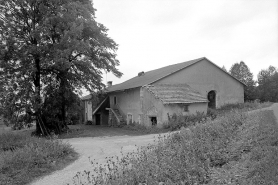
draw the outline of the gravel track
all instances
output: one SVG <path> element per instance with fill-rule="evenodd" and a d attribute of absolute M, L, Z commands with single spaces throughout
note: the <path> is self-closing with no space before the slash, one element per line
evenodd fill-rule
<path fill-rule="evenodd" d="M 60 171 L 56 171 L 49 175 L 41 178 L 30 184 L 31 185 L 64 185 L 68 183 L 70 184 L 72 183 L 72 179 L 77 172 L 81 172 L 85 170 L 90 170 L 91 166 L 89 161 L 89 157 L 96 160 L 99 163 L 104 163 L 106 157 L 116 156 L 115 155 L 119 156 L 122 148 L 123 153 L 132 152 L 130 151 L 136 150 L 136 146 L 146 146 L 154 142 L 154 138 L 158 136 L 156 133 L 151 135 L 135 136 L 124 136 L 102 137 L 92 137 L 82 138 L 64 139 L 64 141 L 72 145 L 76 151 L 80 154 L 80 158 L 71 164 Z M 265 108 L 262 110 L 273 110 L 276 117 L 278 124 L 278 103 L 274 103 L 271 107 Z M 250 111 L 250 113 L 255 112 L 260 110 L 256 110 L 254 111 Z"/>
<path fill-rule="evenodd" d="M 95 159 L 99 163 L 104 163 L 106 157 L 111 157 L 116 155 L 119 156 L 121 155 L 121 149 L 125 153 L 130 152 L 137 149 L 136 145 L 137 146 L 146 146 L 154 142 L 154 138 L 159 135 L 155 134 L 150 135 L 136 136 L 124 136 L 102 137 L 94 137 L 80 138 L 64 139 L 64 141 L 72 145 L 75 150 L 79 153 L 80 157 L 74 162 L 68 166 L 61 170 L 56 171 L 49 175 L 36 180 L 29 185 L 64 185 L 68 183 L 72 185 L 72 179 L 77 172 L 81 172 L 85 170 L 89 170 L 92 169 L 88 158 Z"/>

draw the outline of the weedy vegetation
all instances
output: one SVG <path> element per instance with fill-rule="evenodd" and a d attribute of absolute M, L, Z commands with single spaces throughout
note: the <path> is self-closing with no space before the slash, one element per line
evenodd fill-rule
<path fill-rule="evenodd" d="M 116 184 L 143 185 L 161 185 L 165 184 L 174 185 L 208 184 L 209 185 L 240 184 L 245 185 L 274 184 L 278 184 L 278 125 L 275 121 L 273 112 L 268 110 L 252 113 L 245 113 L 242 111 L 232 111 L 224 116 L 213 119 L 209 119 L 205 122 L 189 126 L 187 128 L 183 127 L 180 131 L 170 134 L 160 135 L 156 140 L 155 144 L 140 148 L 136 151 L 117 157 L 108 158 L 106 164 L 99 164 L 92 160 L 92 170 L 79 173 L 73 178 L 74 185 L 101 184 L 112 185 Z"/>
<path fill-rule="evenodd" d="M 274 103 L 270 102 L 265 102 L 261 103 L 255 102 L 244 102 L 246 103 L 232 104 L 227 104 L 221 107 L 221 108 L 216 110 L 210 109 L 210 111 L 219 116 L 224 115 L 224 114 L 233 110 L 238 110 L 244 112 L 260 109 L 264 108 L 269 107 Z"/>
<path fill-rule="evenodd" d="M 132 123 L 131 123 L 127 125 L 125 125 L 122 127 L 123 129 L 137 132 L 141 134 L 149 134 L 164 133 L 172 130 L 170 128 L 168 125 L 169 124 L 164 124 L 162 128 L 160 128 L 156 126 L 152 126 L 148 127 L 144 125 L 134 122 Z"/>
<path fill-rule="evenodd" d="M 174 114 L 168 117 L 168 122 L 163 124 L 162 128 L 159 128 L 155 126 L 149 127 L 133 122 L 132 124 L 126 125 L 122 128 L 129 130 L 136 131 L 143 134 L 165 133 L 165 132 L 178 130 L 182 128 L 186 128 L 197 124 L 204 123 L 208 121 L 212 121 L 218 117 L 220 117 L 224 116 L 232 111 L 239 110 L 237 111 L 245 112 L 253 110 L 265 108 L 270 106 L 274 103 L 268 102 L 261 103 L 251 102 L 245 102 L 247 103 L 231 104 L 227 104 L 222 107 L 219 109 L 208 109 L 207 114 L 203 112 L 196 112 L 196 114 L 192 115 L 190 115 Z"/>
<path fill-rule="evenodd" d="M 7 132 L 0 134 L 0 185 L 19 185 L 26 184 L 30 182 L 36 178 L 62 168 L 77 159 L 78 155 L 69 144 L 64 143 L 54 138 L 48 139 L 35 137 L 31 137 L 29 132 L 22 132 L 18 133 L 10 132 Z"/>

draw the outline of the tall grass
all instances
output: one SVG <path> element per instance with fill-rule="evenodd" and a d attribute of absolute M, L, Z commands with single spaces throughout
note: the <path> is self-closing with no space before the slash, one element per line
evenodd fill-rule
<path fill-rule="evenodd" d="M 234 111 L 225 116 L 186 128 L 183 128 L 178 132 L 171 135 L 161 135 L 157 140 L 156 144 L 141 148 L 134 152 L 129 153 L 120 157 L 109 158 L 106 164 L 100 165 L 92 161 L 92 172 L 78 173 L 74 178 L 74 184 L 142 184 L 152 185 L 175 184 L 208 184 L 212 185 L 217 184 L 278 184 L 278 126 L 272 111 L 265 111 L 254 114 L 250 114 Z"/>
<path fill-rule="evenodd" d="M 168 127 L 172 130 L 177 130 L 183 127 L 187 128 L 188 127 L 193 126 L 200 123 L 204 123 L 208 121 L 214 120 L 215 118 L 225 116 L 226 114 L 230 114 L 231 111 L 238 111 L 245 112 L 253 110 L 260 109 L 271 106 L 273 103 L 269 102 L 261 103 L 257 103 L 248 102 L 244 103 L 232 104 L 227 104 L 218 109 L 212 109 L 208 108 L 207 115 L 202 112 L 196 112 L 196 114 L 188 115 L 178 115 L 174 114 L 169 118 L 168 123 Z"/>
<path fill-rule="evenodd" d="M 266 102 L 262 103 L 252 102 L 244 102 L 246 103 L 230 104 L 226 104 L 219 109 L 215 110 L 209 110 L 211 111 L 219 116 L 224 115 L 224 114 L 233 110 L 239 110 L 243 112 L 247 112 L 248 111 L 260 109 L 264 108 L 269 107 L 274 103 L 270 102 Z"/>
<path fill-rule="evenodd" d="M 23 132 L 19 133 L 8 132 L 0 135 L 0 184 L 10 185 L 25 184 L 32 181 L 36 178 L 51 172 L 60 168 L 66 164 L 76 159 L 77 155 L 71 146 L 60 141 L 55 139 L 48 139 L 32 137 Z"/>

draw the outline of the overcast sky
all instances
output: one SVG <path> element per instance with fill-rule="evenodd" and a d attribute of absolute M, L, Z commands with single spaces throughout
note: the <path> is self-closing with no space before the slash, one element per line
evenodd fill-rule
<path fill-rule="evenodd" d="M 104 25 L 109 29 L 108 34 L 119 46 L 117 53 L 121 65 L 117 68 L 124 74 L 121 78 L 117 78 L 111 74 L 104 75 L 103 82 L 111 81 L 115 84 L 123 82 L 135 76 L 142 71 L 147 71 L 173 64 L 202 57 L 206 57 L 220 67 L 225 66 L 228 71 L 235 62 L 244 61 L 250 69 L 256 79 L 259 70 L 268 68 L 270 64 L 278 68 L 278 0 L 93 0 L 94 8 L 97 9 L 96 14 L 96 20 Z"/>

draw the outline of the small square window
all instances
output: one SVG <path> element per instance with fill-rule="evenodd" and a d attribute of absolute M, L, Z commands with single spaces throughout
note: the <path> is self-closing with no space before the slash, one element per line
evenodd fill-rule
<path fill-rule="evenodd" d="M 189 108 L 188 110 L 189 105 L 187 104 L 185 104 L 184 107 L 184 112 L 189 112 Z"/>
<path fill-rule="evenodd" d="M 158 125 L 157 124 L 157 117 L 150 117 L 150 121 L 152 126 Z"/>

